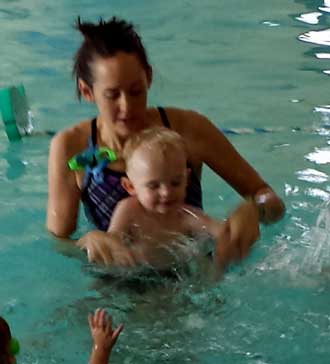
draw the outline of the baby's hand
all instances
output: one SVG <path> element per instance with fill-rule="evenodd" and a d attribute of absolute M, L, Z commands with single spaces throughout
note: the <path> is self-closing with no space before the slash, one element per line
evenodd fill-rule
<path fill-rule="evenodd" d="M 97 351 L 106 352 L 110 354 L 112 349 L 116 342 L 123 328 L 123 324 L 120 324 L 113 332 L 112 325 L 112 317 L 107 315 L 106 311 L 103 309 L 97 308 L 94 314 L 89 314 L 88 319 L 91 333 L 94 343 L 94 350 Z"/>

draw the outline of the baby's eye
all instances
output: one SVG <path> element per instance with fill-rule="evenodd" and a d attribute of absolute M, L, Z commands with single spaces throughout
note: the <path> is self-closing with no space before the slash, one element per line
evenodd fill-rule
<path fill-rule="evenodd" d="M 105 98 L 108 99 L 113 100 L 117 99 L 120 95 L 119 90 L 118 92 L 114 91 L 110 92 L 108 92 L 104 94 Z"/>
<path fill-rule="evenodd" d="M 151 190 L 155 190 L 159 188 L 159 183 L 157 182 L 151 182 L 147 183 L 147 188 Z"/>

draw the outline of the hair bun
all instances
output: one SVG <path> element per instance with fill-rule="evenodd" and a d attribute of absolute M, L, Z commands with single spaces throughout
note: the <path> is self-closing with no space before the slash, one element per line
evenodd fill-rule
<path fill-rule="evenodd" d="M 82 22 L 80 17 L 79 15 L 75 23 L 75 27 L 83 36 L 86 40 L 88 40 L 94 38 L 97 33 L 97 26 L 94 24 L 90 22 Z M 104 24 L 104 20 L 100 19 L 100 23 Z"/>

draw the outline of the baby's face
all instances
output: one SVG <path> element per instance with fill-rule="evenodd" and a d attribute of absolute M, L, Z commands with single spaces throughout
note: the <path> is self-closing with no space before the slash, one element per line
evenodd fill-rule
<path fill-rule="evenodd" d="M 163 214 L 173 211 L 179 207 L 184 203 L 186 191 L 187 177 L 186 156 L 184 152 L 177 148 L 162 150 L 154 146 L 142 145 L 134 152 L 128 164 L 127 173 L 134 187 L 136 195 L 140 203 L 146 210 L 158 213 Z"/>

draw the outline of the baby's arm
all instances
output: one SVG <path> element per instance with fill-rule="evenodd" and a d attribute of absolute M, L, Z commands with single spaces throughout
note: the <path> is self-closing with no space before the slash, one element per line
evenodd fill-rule
<path fill-rule="evenodd" d="M 112 317 L 107 315 L 106 311 L 103 309 L 97 309 L 94 314 L 89 314 L 88 319 L 90 330 L 93 341 L 93 347 L 91 353 L 90 360 L 90 364 L 108 364 L 112 349 L 116 343 L 117 340 L 123 328 L 123 324 L 119 325 L 114 331 L 112 328 Z"/>
<path fill-rule="evenodd" d="M 198 209 L 192 208 L 189 205 L 188 209 L 194 217 L 191 221 L 192 230 L 197 233 L 200 232 L 205 231 L 211 235 L 215 240 L 215 252 L 214 256 L 215 262 L 219 269 L 223 269 L 228 264 L 233 261 L 242 259 L 248 254 L 251 247 L 259 236 L 259 219 L 258 208 L 253 200 L 246 200 L 241 203 L 229 216 L 227 220 L 221 221 L 215 220 Z M 250 227 L 245 236 L 243 240 L 238 233 L 242 222 L 246 223 L 247 215 L 250 223 Z"/>
<path fill-rule="evenodd" d="M 189 235 L 196 236 L 207 234 L 212 237 L 215 241 L 214 256 L 215 263 L 219 268 L 220 265 L 224 267 L 230 259 L 228 255 L 229 255 L 229 248 L 228 243 L 230 238 L 227 233 L 227 225 L 226 221 L 218 220 L 215 219 L 206 214 L 202 210 L 188 205 L 184 205 L 184 210 L 186 214 L 185 223 Z M 217 246 L 221 246 L 221 262 L 219 258 L 218 260 L 217 250 Z"/>
<path fill-rule="evenodd" d="M 204 213 L 203 211 L 197 208 L 191 206 L 185 205 L 184 210 L 186 213 L 186 222 L 188 231 L 193 235 L 198 235 L 204 233 L 206 233 L 216 239 L 221 232 L 222 228 L 226 221 L 221 220 L 217 220 Z"/>

